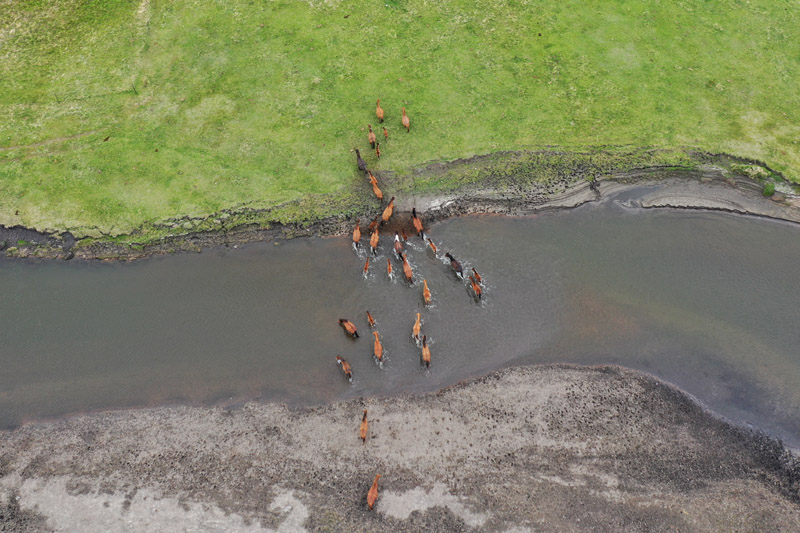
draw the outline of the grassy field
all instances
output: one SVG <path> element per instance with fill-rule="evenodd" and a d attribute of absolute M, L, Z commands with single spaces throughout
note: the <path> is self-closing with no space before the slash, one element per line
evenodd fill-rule
<path fill-rule="evenodd" d="M 375 125 L 374 100 L 381 98 L 391 136 L 374 168 L 404 174 L 428 162 L 512 149 L 533 149 L 556 146 L 569 150 L 598 150 L 602 147 L 691 147 L 761 159 L 793 180 L 800 180 L 800 11 L 794 0 L 632 2 L 628 0 L 500 1 L 444 0 L 323 1 L 165 0 L 0 0 L 0 224 L 73 231 L 78 235 L 125 234 L 146 223 L 183 215 L 202 216 L 238 206 L 269 207 L 297 199 L 328 205 L 370 188 L 356 172 L 352 147 L 366 148 L 366 123 Z M 408 107 L 412 133 L 401 131 L 400 106 Z"/>

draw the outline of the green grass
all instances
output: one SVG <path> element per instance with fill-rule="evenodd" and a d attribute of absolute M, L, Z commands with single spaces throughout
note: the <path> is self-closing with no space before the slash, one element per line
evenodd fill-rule
<path fill-rule="evenodd" d="M 636 2 L 628 0 L 500 1 L 443 0 L 323 1 L 56 0 L 0 0 L 0 220 L 0 224 L 73 231 L 79 235 L 123 235 L 141 226 L 179 216 L 204 217 L 231 207 L 270 208 L 293 201 L 321 198 L 333 209 L 365 183 L 356 173 L 351 147 L 366 146 L 366 123 L 375 123 L 374 102 L 381 97 L 391 138 L 382 145 L 384 158 L 370 166 L 403 174 L 432 160 L 447 160 L 501 150 L 555 147 L 589 152 L 600 146 L 676 148 L 686 146 L 763 160 L 795 182 L 800 176 L 800 15 L 795 2 L 777 0 Z M 412 134 L 400 131 L 400 107 L 405 105 L 412 120 Z M 425 189 L 448 188 L 442 180 Z"/>

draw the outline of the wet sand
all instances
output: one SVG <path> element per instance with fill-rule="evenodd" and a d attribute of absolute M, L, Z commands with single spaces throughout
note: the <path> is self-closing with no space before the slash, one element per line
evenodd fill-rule
<path fill-rule="evenodd" d="M 55 422 L 30 424 L 4 434 L 0 443 L 0 522 L 9 530 L 158 531 L 181 529 L 248 531 L 272 530 L 383 531 L 487 530 L 496 531 L 691 531 L 726 530 L 800 531 L 800 469 L 796 458 L 775 441 L 721 421 L 674 388 L 643 374 L 615 367 L 584 367 L 556 365 L 510 368 L 424 396 L 355 400 L 311 408 L 291 408 L 278 404 L 250 403 L 234 408 L 167 407 L 82 415 Z M 366 493 L 376 472 L 382 474 L 379 499 L 373 512 L 366 510 Z M 366 445 L 357 436 L 363 408 L 369 409 L 370 429 Z"/>

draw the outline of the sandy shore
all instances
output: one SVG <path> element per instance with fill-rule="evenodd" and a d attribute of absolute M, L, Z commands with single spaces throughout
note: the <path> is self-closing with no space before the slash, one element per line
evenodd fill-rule
<path fill-rule="evenodd" d="M 398 209 L 410 211 L 413 206 L 425 213 L 428 220 L 435 221 L 466 214 L 483 213 L 513 215 L 524 215 L 548 210 L 573 208 L 587 203 L 598 202 L 623 195 L 631 195 L 630 206 L 647 208 L 699 209 L 749 215 L 800 223 L 800 199 L 781 196 L 769 198 L 763 196 L 760 184 L 746 177 L 729 175 L 714 166 L 694 171 L 652 168 L 615 174 L 597 181 L 594 188 L 585 180 L 573 183 L 562 190 L 524 196 L 498 192 L 490 189 L 465 192 L 450 195 L 418 196 L 398 202 Z"/>
<path fill-rule="evenodd" d="M 237 409 L 172 407 L 83 415 L 56 422 L 30 424 L 3 434 L 0 452 L 0 522 L 8 530 L 155 531 L 194 530 L 457 531 L 473 529 L 496 531 L 799 531 L 800 523 L 800 468 L 795 458 L 774 441 L 721 422 L 675 389 L 643 374 L 614 367 L 535 366 L 505 370 L 425 396 L 358 400 L 309 409 L 294 409 L 275 404 L 249 403 Z M 366 510 L 365 496 L 375 474 L 382 473 L 380 498 L 373 512 Z M 365 407 L 372 423 L 366 445 L 358 439 L 359 416 Z"/>

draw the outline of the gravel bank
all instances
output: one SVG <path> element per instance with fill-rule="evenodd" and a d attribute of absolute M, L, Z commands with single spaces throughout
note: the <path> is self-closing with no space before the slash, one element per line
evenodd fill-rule
<path fill-rule="evenodd" d="M 478 529 L 496 531 L 658 531 L 715 530 L 800 531 L 800 471 L 796 458 L 774 441 L 721 422 L 677 390 L 646 375 L 615 367 L 581 367 L 557 365 L 508 369 L 425 396 L 358 400 L 308 409 L 293 409 L 277 404 L 249 403 L 235 409 L 172 407 L 82 415 L 55 422 L 30 424 L 3 434 L 0 446 L 0 523 L 7 530 L 109 531 L 224 530 L 430 531 Z M 382 473 L 380 498 L 373 512 L 366 510 L 365 496 L 375 474 Z M 366 445 L 357 436 L 363 408 L 369 409 L 370 429 Z"/>

